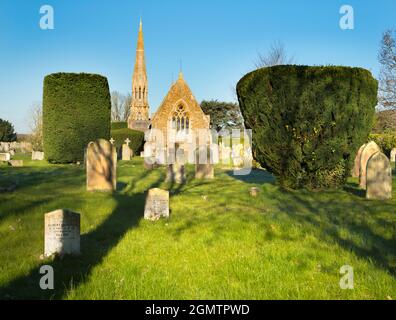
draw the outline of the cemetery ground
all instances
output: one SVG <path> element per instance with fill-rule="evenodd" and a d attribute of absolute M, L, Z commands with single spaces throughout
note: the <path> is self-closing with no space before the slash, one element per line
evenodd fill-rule
<path fill-rule="evenodd" d="M 143 168 L 143 159 L 136 157 L 130 162 L 119 162 L 117 168 L 117 192 L 110 194 L 86 191 L 86 177 L 83 165 L 50 165 L 44 161 L 30 161 L 28 155 L 18 155 L 24 162 L 24 168 L 0 167 L 0 184 L 17 182 L 15 192 L 0 193 L 0 299 L 19 299 L 23 298 L 50 299 L 396 299 L 396 171 L 393 172 L 393 201 L 368 201 L 352 177 L 343 189 L 319 192 L 299 191 L 287 192 L 278 187 L 272 175 L 262 170 L 255 170 L 248 176 L 232 176 L 232 170 L 216 168 L 214 180 L 193 180 L 194 167 L 188 167 L 186 184 L 178 186 L 165 183 L 165 167 L 148 171 Z M 42 260 L 44 241 L 44 213 L 65 207 L 81 214 L 81 255 Z M 146 191 L 154 187 L 170 189 L 170 220 L 144 221 L 143 216 Z M 40 267 L 46 263 L 54 267 L 55 290 L 41 290 L 39 286 Z M 354 290 L 342 290 L 339 285 L 341 276 L 339 270 L 344 265 L 351 265 L 354 271 Z M 254 198 L 249 195 L 250 187 L 259 187 L 259 195 Z"/>

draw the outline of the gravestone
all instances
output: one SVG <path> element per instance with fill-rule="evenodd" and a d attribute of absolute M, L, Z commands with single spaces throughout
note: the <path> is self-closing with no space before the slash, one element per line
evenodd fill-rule
<path fill-rule="evenodd" d="M 6 152 L 8 153 L 0 153 L 0 161 L 9 161 L 11 160 L 11 156 L 10 153 Z"/>
<path fill-rule="evenodd" d="M 87 148 L 86 157 L 87 183 L 87 191 L 112 191 L 116 190 L 116 173 L 117 155 L 115 147 L 108 141 L 100 138 L 99 140 L 89 143 Z"/>
<path fill-rule="evenodd" d="M 377 144 L 373 141 L 371 141 L 363 148 L 360 159 L 360 166 L 359 183 L 360 187 L 364 189 L 366 188 L 366 173 L 367 163 L 370 157 L 377 152 L 381 151 Z"/>
<path fill-rule="evenodd" d="M 167 169 L 166 182 L 170 182 L 173 183 L 182 184 L 184 183 L 186 179 L 185 174 L 185 166 L 182 164 L 174 163 L 176 164 L 171 164 L 167 165 Z"/>
<path fill-rule="evenodd" d="M 14 151 L 16 150 L 12 149 L 10 151 L 9 149 L 10 156 L 14 156 L 16 152 Z"/>
<path fill-rule="evenodd" d="M 176 155 L 175 153 L 175 149 L 172 148 L 168 150 L 169 154 L 168 155 L 168 161 L 171 163 L 167 165 L 167 169 L 166 182 L 168 182 L 180 184 L 184 183 L 186 179 L 185 174 L 185 158 L 184 149 L 177 147 L 176 148 Z"/>
<path fill-rule="evenodd" d="M 213 179 L 214 177 L 214 166 L 212 162 L 211 151 L 212 150 L 208 147 L 201 147 L 196 150 L 195 178 L 198 179 Z"/>
<path fill-rule="evenodd" d="M 252 187 L 250 190 L 250 195 L 253 197 L 257 197 L 259 192 L 259 191 L 258 187 Z"/>
<path fill-rule="evenodd" d="M 392 172 L 389 159 L 381 152 L 378 152 L 371 156 L 367 163 L 367 167 L 366 192 L 366 199 L 373 199 L 382 200 L 391 199 L 392 195 Z"/>
<path fill-rule="evenodd" d="M 11 165 L 13 167 L 23 167 L 23 160 L 11 160 L 7 162 L 10 164 L 8 165 Z"/>
<path fill-rule="evenodd" d="M 38 151 L 32 151 L 32 160 L 39 161 L 45 160 L 44 159 L 44 152 Z"/>
<path fill-rule="evenodd" d="M 125 161 L 130 161 L 132 156 L 133 156 L 133 153 L 129 146 L 129 144 L 123 144 L 122 149 L 122 160 Z"/>
<path fill-rule="evenodd" d="M 160 189 L 159 188 L 149 189 L 146 200 L 144 214 L 144 218 L 148 220 L 157 220 L 161 217 L 169 218 L 169 191 Z"/>
<path fill-rule="evenodd" d="M 54 254 L 64 255 L 67 254 L 80 254 L 80 214 L 67 210 L 61 209 L 45 214 L 45 242 L 44 255 L 48 257 Z"/>
<path fill-rule="evenodd" d="M 396 162 L 396 148 L 394 148 L 391 150 L 390 157 L 390 161 L 392 162 Z"/>
<path fill-rule="evenodd" d="M 359 149 L 356 155 L 354 162 L 354 166 L 351 173 L 352 177 L 359 177 L 360 171 L 360 161 L 361 155 L 363 150 L 366 145 L 367 144 L 363 144 Z"/>

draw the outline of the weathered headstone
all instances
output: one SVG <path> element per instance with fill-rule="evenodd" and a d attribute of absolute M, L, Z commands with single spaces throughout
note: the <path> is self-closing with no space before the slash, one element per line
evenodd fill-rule
<path fill-rule="evenodd" d="M 86 157 L 87 183 L 87 191 L 112 191 L 116 190 L 116 173 L 117 155 L 115 147 L 108 141 L 100 138 L 99 140 L 89 143 L 87 148 Z"/>
<path fill-rule="evenodd" d="M 391 150 L 390 157 L 390 161 L 392 162 L 396 162 L 396 148 L 394 148 Z"/>
<path fill-rule="evenodd" d="M 354 166 L 351 173 L 352 177 L 359 177 L 360 171 L 360 161 L 361 155 L 363 150 L 366 145 L 367 144 L 363 144 L 359 149 L 356 155 L 354 162 Z"/>
<path fill-rule="evenodd" d="M 44 255 L 48 257 L 54 254 L 64 255 L 67 254 L 80 254 L 80 214 L 67 210 L 57 210 L 52 212 L 45 214 L 45 242 Z"/>
<path fill-rule="evenodd" d="M 36 160 L 40 161 L 44 160 L 44 152 L 38 151 L 32 151 L 32 160 Z"/>
<path fill-rule="evenodd" d="M 359 183 L 361 188 L 365 189 L 366 187 L 366 174 L 367 162 L 372 155 L 377 152 L 381 151 L 377 144 L 373 141 L 371 141 L 363 148 L 360 159 L 360 166 Z"/>
<path fill-rule="evenodd" d="M 157 220 L 161 217 L 169 218 L 169 191 L 156 188 L 149 190 L 147 196 L 145 205 L 144 218 L 150 220 Z"/>
<path fill-rule="evenodd" d="M 253 197 L 257 197 L 259 192 L 259 191 L 258 187 L 252 187 L 250 190 L 250 195 Z"/>
<path fill-rule="evenodd" d="M 367 167 L 366 192 L 366 199 L 373 199 L 382 200 L 391 199 L 392 195 L 392 171 L 389 159 L 382 152 L 378 152 L 371 156 L 367 163 Z"/>
<path fill-rule="evenodd" d="M 10 164 L 8 165 L 11 165 L 13 167 L 23 167 L 23 160 L 11 160 L 7 162 Z"/>
<path fill-rule="evenodd" d="M 211 149 L 208 147 L 201 147 L 196 150 L 195 178 L 198 179 L 213 179 L 214 177 L 214 171 L 213 158 L 211 155 Z"/>
<path fill-rule="evenodd" d="M 11 160 L 11 156 L 10 153 L 6 152 L 8 153 L 0 153 L 0 161 L 9 161 Z"/>

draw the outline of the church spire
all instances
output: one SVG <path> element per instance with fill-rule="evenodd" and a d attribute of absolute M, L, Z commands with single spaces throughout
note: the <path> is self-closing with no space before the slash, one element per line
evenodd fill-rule
<path fill-rule="evenodd" d="M 132 79 L 132 91 L 131 114 L 128 121 L 128 127 L 133 129 L 137 129 L 137 122 L 139 127 L 143 122 L 148 122 L 149 118 L 148 91 L 148 82 L 146 68 L 144 49 L 144 44 L 143 29 L 142 20 L 140 19 L 137 43 L 136 50 L 136 55 L 134 69 Z"/>

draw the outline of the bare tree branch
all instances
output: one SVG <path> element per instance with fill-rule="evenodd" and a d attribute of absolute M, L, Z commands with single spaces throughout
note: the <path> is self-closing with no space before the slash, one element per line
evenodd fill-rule
<path fill-rule="evenodd" d="M 380 73 L 379 78 L 379 90 L 378 95 L 379 105 L 379 109 L 396 109 L 396 30 L 389 29 L 384 32 L 381 43 L 380 50 L 378 55 L 378 59 L 381 65 Z"/>
<path fill-rule="evenodd" d="M 255 64 L 256 68 L 269 67 L 278 65 L 293 64 L 294 62 L 294 57 L 292 56 L 288 56 L 287 52 L 283 43 L 279 41 L 275 41 L 277 42 L 272 43 L 268 51 L 265 55 L 263 55 L 259 53 L 258 56 L 257 60 Z"/>

